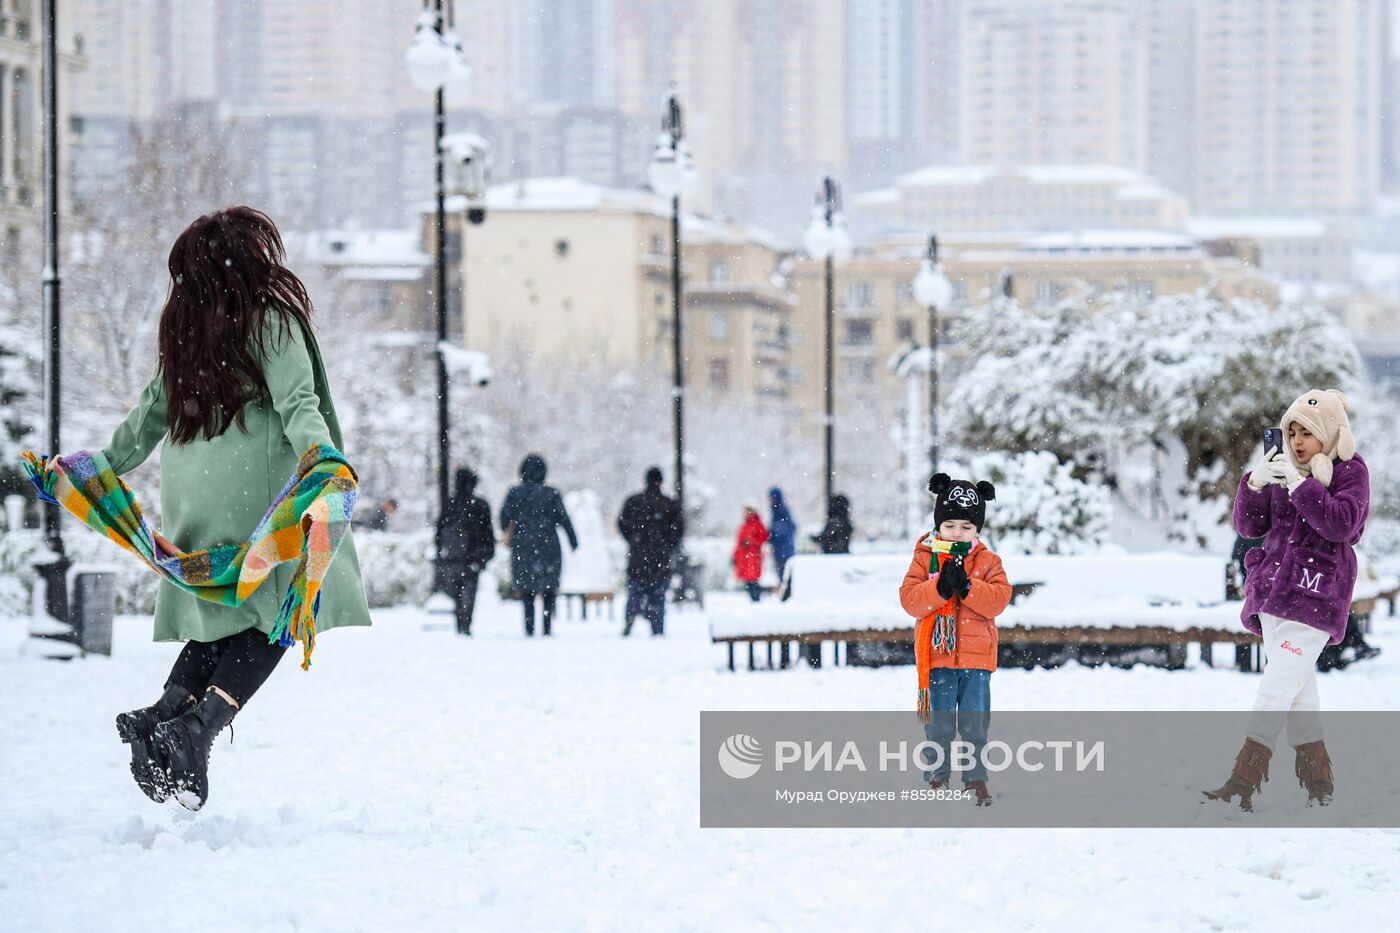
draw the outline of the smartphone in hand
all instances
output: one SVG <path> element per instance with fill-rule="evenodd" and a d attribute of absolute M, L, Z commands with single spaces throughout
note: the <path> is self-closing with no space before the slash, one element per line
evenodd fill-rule
<path fill-rule="evenodd" d="M 1276 427 L 1271 427 L 1264 430 L 1264 449 L 1266 454 L 1271 449 L 1283 452 L 1284 446 L 1283 429 Z"/>

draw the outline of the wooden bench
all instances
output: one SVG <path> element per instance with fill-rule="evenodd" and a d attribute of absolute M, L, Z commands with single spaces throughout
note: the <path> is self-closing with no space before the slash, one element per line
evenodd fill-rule
<path fill-rule="evenodd" d="M 1213 666 L 1213 647 L 1217 642 L 1235 645 L 1235 666 L 1243 672 L 1260 671 L 1259 639 L 1250 632 L 1207 628 L 1181 630 L 1157 627 L 1069 628 L 999 626 L 999 667 L 1058 666 L 1072 656 L 1092 666 L 1114 660 L 1105 652 L 1096 659 L 1095 652 L 1110 648 L 1163 648 L 1167 669 L 1184 668 L 1189 644 L 1200 644 L 1202 661 Z M 912 660 L 913 627 L 901 629 L 859 629 L 772 635 L 716 636 L 712 642 L 727 644 L 727 670 L 736 671 L 735 645 L 747 645 L 747 670 L 757 670 L 756 646 L 764 645 L 767 669 L 784 669 L 792 664 L 792 645 L 798 645 L 798 656 L 812 667 L 821 667 L 824 643 L 832 643 L 832 662 L 840 666 L 844 650 L 847 665 L 851 664 L 852 644 L 905 645 Z M 774 646 L 778 646 L 778 662 L 774 664 Z"/>
<path fill-rule="evenodd" d="M 606 604 L 609 619 L 613 619 L 615 615 L 614 610 L 615 593 L 608 591 L 560 591 L 557 598 L 565 604 L 566 618 L 572 619 L 575 603 L 579 607 L 580 619 L 587 621 L 589 605 L 599 606 Z"/>

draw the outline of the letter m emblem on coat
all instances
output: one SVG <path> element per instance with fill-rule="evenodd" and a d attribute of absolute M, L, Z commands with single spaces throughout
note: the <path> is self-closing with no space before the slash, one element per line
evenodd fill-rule
<path fill-rule="evenodd" d="M 1302 576 L 1300 583 L 1302 587 L 1316 593 L 1320 593 L 1319 588 L 1322 578 L 1322 571 L 1310 572 L 1307 568 L 1303 568 L 1301 572 Z"/>

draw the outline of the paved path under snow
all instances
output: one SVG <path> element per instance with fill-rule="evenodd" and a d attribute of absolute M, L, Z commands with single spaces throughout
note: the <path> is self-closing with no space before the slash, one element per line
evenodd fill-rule
<path fill-rule="evenodd" d="M 1345 917 L 1356 930 L 1388 925 L 1400 886 L 1400 833 L 1390 831 L 1170 830 L 700 830 L 697 824 L 697 712 L 702 709 L 902 709 L 913 695 L 911 668 L 727 673 L 698 613 L 672 615 L 670 638 L 619 640 L 615 621 L 561 622 L 554 640 L 523 640 L 515 606 L 486 606 L 477 637 L 465 641 L 417 610 L 379 611 L 374 629 L 326 633 L 306 675 L 289 659 L 213 751 L 211 802 L 197 815 L 148 802 L 131 782 L 111 717 L 155 697 L 177 646 L 149 643 L 149 619 L 120 619 L 114 657 L 66 664 L 16 658 L 21 623 L 0 620 L 0 923 L 3 930 L 910 929 L 1220 929 L 1317 930 Z M 992 680 L 996 708 L 1176 709 L 1247 708 L 1256 679 L 1228 670 L 1091 670 L 1072 666 L 1052 672 L 1003 671 Z M 1400 643 L 1386 619 L 1374 639 L 1387 654 L 1320 682 L 1327 709 L 1395 709 L 1399 704 Z M 1290 761 L 1265 792 L 1292 785 Z"/>

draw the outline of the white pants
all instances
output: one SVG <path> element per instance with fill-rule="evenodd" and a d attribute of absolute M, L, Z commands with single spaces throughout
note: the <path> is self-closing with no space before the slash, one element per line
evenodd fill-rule
<path fill-rule="evenodd" d="M 1272 749 L 1286 718 L 1289 745 L 1293 746 L 1322 739 L 1316 669 L 1316 661 L 1330 638 L 1327 633 L 1302 623 L 1259 613 L 1265 664 L 1258 688 L 1247 735 Z"/>

